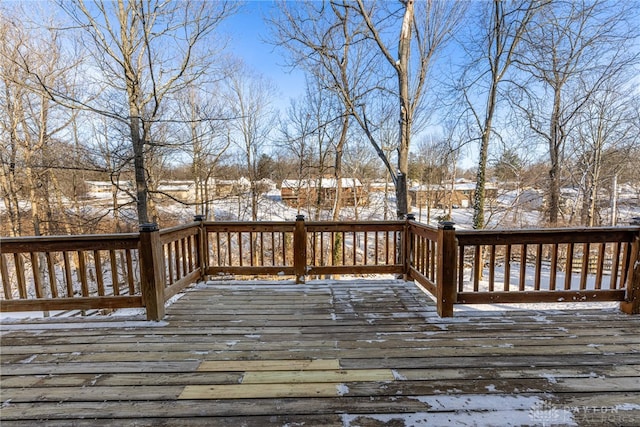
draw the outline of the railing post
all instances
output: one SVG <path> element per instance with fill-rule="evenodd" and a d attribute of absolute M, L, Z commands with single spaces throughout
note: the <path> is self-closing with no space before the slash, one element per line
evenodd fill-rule
<path fill-rule="evenodd" d="M 456 252 L 456 241 L 454 223 L 449 221 L 439 222 L 438 231 L 438 257 L 437 280 L 437 307 L 438 315 L 442 317 L 453 317 L 453 305 L 456 300 L 457 289 L 456 288 L 456 263 L 457 259 Z"/>
<path fill-rule="evenodd" d="M 140 259 L 141 283 L 142 296 L 146 309 L 147 319 L 156 321 L 161 320 L 164 316 L 164 300 L 165 272 L 162 245 L 160 241 L 158 224 L 153 223 L 143 224 L 139 225 L 140 242 L 139 255 Z"/>
<path fill-rule="evenodd" d="M 403 279 L 406 281 L 411 280 L 411 275 L 410 271 L 411 263 L 413 259 L 414 248 L 414 244 L 410 228 L 409 221 L 415 221 L 415 216 L 412 214 L 407 214 L 406 216 L 404 238 L 404 247 L 403 262 L 404 266 Z"/>
<path fill-rule="evenodd" d="M 632 243 L 631 250 L 631 259 L 628 267 L 629 271 L 627 275 L 628 279 L 626 296 L 625 301 L 622 302 L 620 307 L 622 312 L 629 314 L 640 314 L 640 233 L 638 234 Z"/>
<path fill-rule="evenodd" d="M 304 219 L 304 215 L 297 215 L 296 218 L 293 238 L 294 262 L 294 273 L 296 278 L 295 280 L 297 284 L 305 283 L 307 255 L 307 234 Z"/>
<path fill-rule="evenodd" d="M 208 250 L 207 233 L 204 224 L 206 217 L 205 215 L 194 215 L 194 221 L 198 223 L 198 230 L 196 252 L 197 250 L 197 264 L 201 271 L 201 275 L 200 279 L 204 280 L 208 266 L 209 261 L 208 258 Z"/>

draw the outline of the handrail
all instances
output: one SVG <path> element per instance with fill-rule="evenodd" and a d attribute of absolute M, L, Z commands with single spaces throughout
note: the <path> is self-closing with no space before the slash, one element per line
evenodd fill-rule
<path fill-rule="evenodd" d="M 0 253 L 46 252 L 70 250 L 88 250 L 133 249 L 137 247 L 139 235 L 136 233 L 123 233 L 121 234 L 91 235 L 80 235 L 40 236 L 18 237 L 3 237 L 0 241 Z"/>
<path fill-rule="evenodd" d="M 164 302 L 193 282 L 220 274 L 259 276 L 294 276 L 296 283 L 304 283 L 305 277 L 333 274 L 400 274 L 417 282 L 436 297 L 440 316 L 452 316 L 454 304 L 510 302 L 591 301 L 621 301 L 623 310 L 630 313 L 640 313 L 640 227 L 617 227 L 511 230 L 456 230 L 453 223 L 443 223 L 437 228 L 417 222 L 411 217 L 404 221 L 365 221 L 333 222 L 305 221 L 302 215 L 294 221 L 246 222 L 232 221 L 216 222 L 197 217 L 195 222 L 161 230 L 154 224 L 141 225 L 140 233 L 98 235 L 2 238 L 0 245 L 1 311 L 146 307 L 148 319 L 158 319 L 164 317 Z"/>
<path fill-rule="evenodd" d="M 599 243 L 615 241 L 631 242 L 638 233 L 639 227 L 623 226 L 621 227 L 566 228 L 531 229 L 527 230 L 518 229 L 484 230 L 456 230 L 456 236 L 461 246 L 483 244 L 514 244 L 576 243 Z"/>

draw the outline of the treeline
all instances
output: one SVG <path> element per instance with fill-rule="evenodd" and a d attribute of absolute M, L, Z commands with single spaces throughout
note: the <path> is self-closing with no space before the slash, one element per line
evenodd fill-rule
<path fill-rule="evenodd" d="M 79 1 L 67 2 L 9 3 L 0 5 L 0 109 L 2 233 L 10 235 L 92 232 L 99 227 L 119 231 L 131 229 L 133 224 L 165 221 L 158 211 L 160 181 L 173 178 L 192 179 L 196 188 L 193 213 L 209 215 L 214 198 L 205 184 L 211 180 L 243 176 L 251 183 L 246 196 L 252 219 L 258 219 L 260 179 L 304 179 L 352 177 L 392 182 L 399 217 L 409 212 L 408 187 L 412 180 L 429 185 L 452 182 L 471 170 L 475 182 L 474 227 L 486 226 L 485 184 L 493 178 L 545 190 L 544 225 L 599 225 L 616 185 L 638 186 L 640 133 L 638 4 L 625 1 L 557 1 L 533 0 L 465 2 L 439 1 L 387 1 L 277 2 L 265 19 L 270 33 L 266 36 L 290 66 L 306 72 L 306 91 L 281 111 L 276 106 L 277 88 L 227 47 L 220 24 L 249 6 L 233 1 Z M 108 180 L 114 184 L 113 204 L 97 213 L 82 202 L 85 180 Z M 560 195 L 563 187 L 575 188 L 579 200 L 568 213 Z M 327 217 L 340 218 L 339 200 Z"/>

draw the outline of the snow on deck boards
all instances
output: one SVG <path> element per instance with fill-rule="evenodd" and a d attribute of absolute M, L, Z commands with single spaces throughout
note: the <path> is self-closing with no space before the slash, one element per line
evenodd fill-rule
<path fill-rule="evenodd" d="M 162 323 L 145 322 L 142 317 L 24 321 L 2 325 L 1 425 L 30 425 L 45 421 L 47 425 L 299 425 L 373 426 L 388 425 L 637 425 L 640 418 L 640 316 L 628 316 L 611 309 L 534 309 L 500 310 L 456 309 L 456 318 L 439 319 L 432 300 L 413 284 L 399 281 L 359 281 L 312 282 L 305 285 L 240 282 L 198 284 L 170 307 Z"/>

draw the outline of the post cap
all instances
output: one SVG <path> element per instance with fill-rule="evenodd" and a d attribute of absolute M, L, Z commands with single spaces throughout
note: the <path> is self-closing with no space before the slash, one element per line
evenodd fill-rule
<path fill-rule="evenodd" d="M 296 221 L 304 221 L 305 217 L 305 216 L 301 214 L 297 214 L 299 215 L 296 215 Z"/>
<path fill-rule="evenodd" d="M 409 220 L 414 221 L 415 219 L 415 215 L 411 213 L 410 213 L 406 215 L 406 219 Z"/>
<path fill-rule="evenodd" d="M 204 221 L 206 219 L 206 215 L 200 214 L 194 216 L 194 221 L 198 222 L 199 221 Z"/>
<path fill-rule="evenodd" d="M 443 221 L 438 224 L 438 228 L 444 230 L 455 230 L 455 222 L 451 221 Z"/>
<path fill-rule="evenodd" d="M 160 230 L 158 224 L 154 223 L 142 223 L 144 224 L 139 224 L 139 231 L 142 232 L 152 232 Z"/>

